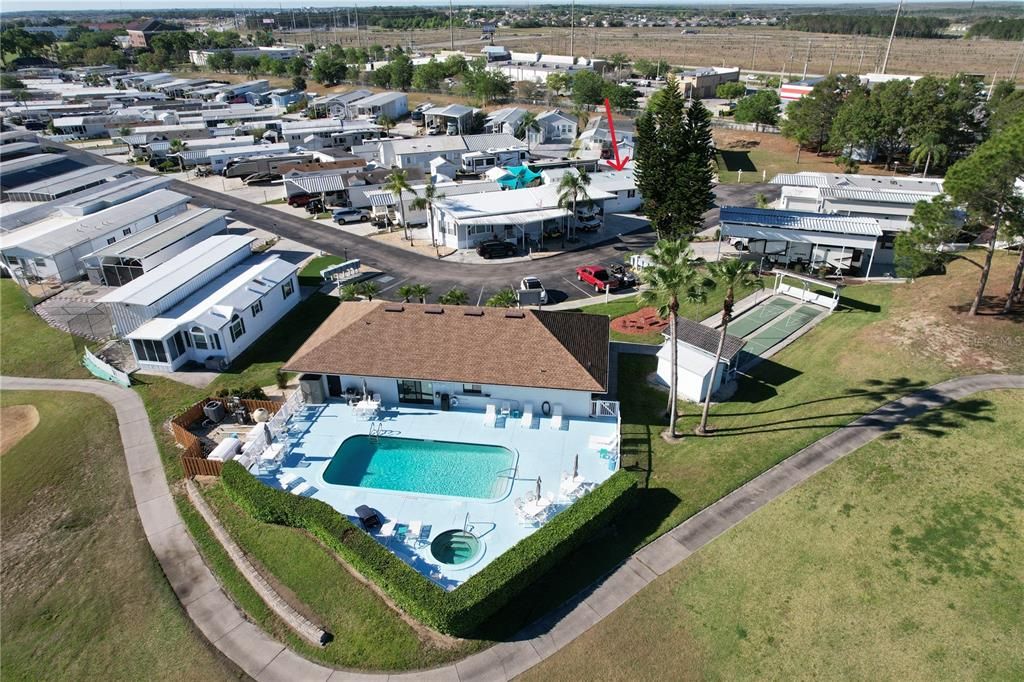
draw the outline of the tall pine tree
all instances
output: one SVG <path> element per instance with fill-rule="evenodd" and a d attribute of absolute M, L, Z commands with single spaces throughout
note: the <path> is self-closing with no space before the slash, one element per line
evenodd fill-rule
<path fill-rule="evenodd" d="M 694 101 L 689 111 L 676 81 L 670 77 L 668 84 L 653 98 L 648 108 L 637 121 L 636 169 L 637 185 L 644 199 L 646 213 L 660 239 L 687 238 L 702 227 L 702 215 L 713 200 L 711 163 L 714 153 L 709 114 L 700 101 Z"/>

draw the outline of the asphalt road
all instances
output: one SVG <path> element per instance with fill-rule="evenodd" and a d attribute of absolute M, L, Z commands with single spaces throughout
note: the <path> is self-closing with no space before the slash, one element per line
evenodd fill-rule
<path fill-rule="evenodd" d="M 431 288 L 433 298 L 456 286 L 468 292 L 472 303 L 484 302 L 494 292 L 513 285 L 526 274 L 539 277 L 548 291 L 551 303 L 597 296 L 593 290 L 582 286 L 575 278 L 575 268 L 580 265 L 608 265 L 622 263 L 630 253 L 639 253 L 652 246 L 656 238 L 650 229 L 612 237 L 604 243 L 584 250 L 539 258 L 531 262 L 468 264 L 434 258 L 374 240 L 341 231 L 333 227 L 275 210 L 213 190 L 174 180 L 169 188 L 193 197 L 191 204 L 233 210 L 233 219 L 328 253 L 360 259 L 365 265 L 385 273 L 377 280 L 383 298 L 395 298 L 394 290 L 404 284 L 425 284 Z M 770 200 L 778 197 L 778 186 L 758 184 L 718 185 L 715 191 L 718 204 L 753 206 L 756 193 L 763 192 Z M 105 158 L 69 146 L 51 143 L 66 150 L 68 155 L 90 165 L 109 163 Z M 718 207 L 705 213 L 705 225 L 710 228 L 718 224 Z M 140 172 L 149 173 L 148 169 L 136 168 Z"/>

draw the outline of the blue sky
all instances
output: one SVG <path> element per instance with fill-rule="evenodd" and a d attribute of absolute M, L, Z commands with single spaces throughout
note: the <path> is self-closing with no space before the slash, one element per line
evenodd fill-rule
<path fill-rule="evenodd" d="M 167 0 L 64 0 L 34 2 L 30 0 L 5 0 L 0 6 L 5 13 L 30 10 L 51 10 L 55 11 L 92 9 L 103 10 L 118 9 L 146 11 L 168 8 L 239 8 L 243 10 L 258 7 L 277 7 L 278 3 L 265 0 L 253 2 L 232 2 L 228 0 L 178 0 L 174 2 Z M 285 8 L 312 7 L 338 7 L 342 9 L 353 6 L 352 2 L 344 4 L 328 0 L 294 0 L 281 3 Z M 743 3 L 727 2 L 701 2 L 687 7 L 714 5 L 719 7 L 732 6 L 737 10 L 758 5 L 777 7 L 782 3 L 775 1 L 765 1 L 749 0 Z M 422 6 L 447 4 L 440 2 L 418 2 L 414 0 L 385 0 L 381 2 L 358 2 L 359 6 Z M 655 0 L 634 3 L 591 0 L 587 4 L 613 4 L 626 7 L 631 4 L 656 5 L 677 5 L 681 3 Z M 511 3 L 506 0 L 482 0 L 478 2 L 459 2 L 454 4 L 477 5 L 491 4 L 506 6 L 526 6 L 526 0 L 519 0 Z M 791 0 L 788 5 L 812 5 L 823 6 L 834 4 L 821 0 Z M 908 5 L 928 0 L 907 0 Z M 898 3 L 892 2 L 876 4 L 894 6 Z M 563 0 L 558 4 L 566 4 L 569 0 Z M 534 6 L 546 3 L 533 2 Z M 1001 2 L 1011 0 L 995 0 Z"/>

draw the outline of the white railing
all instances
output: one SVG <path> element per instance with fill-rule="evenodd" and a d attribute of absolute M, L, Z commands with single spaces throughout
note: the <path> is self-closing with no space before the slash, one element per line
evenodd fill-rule
<path fill-rule="evenodd" d="M 602 400 L 592 400 L 591 413 L 591 417 L 619 417 L 619 403 L 616 401 Z"/>
<path fill-rule="evenodd" d="M 289 418 L 298 411 L 302 409 L 304 402 L 301 389 L 296 389 L 281 406 L 268 423 L 268 425 L 271 435 L 275 438 L 286 431 L 286 425 Z"/>

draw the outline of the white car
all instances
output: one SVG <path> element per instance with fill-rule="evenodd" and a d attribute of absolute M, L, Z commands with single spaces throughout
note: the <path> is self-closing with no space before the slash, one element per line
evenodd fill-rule
<path fill-rule="evenodd" d="M 547 293 L 539 279 L 534 276 L 527 276 L 522 279 L 519 286 L 520 292 L 531 292 L 529 296 L 532 299 L 535 295 L 541 306 L 547 303 Z"/>

